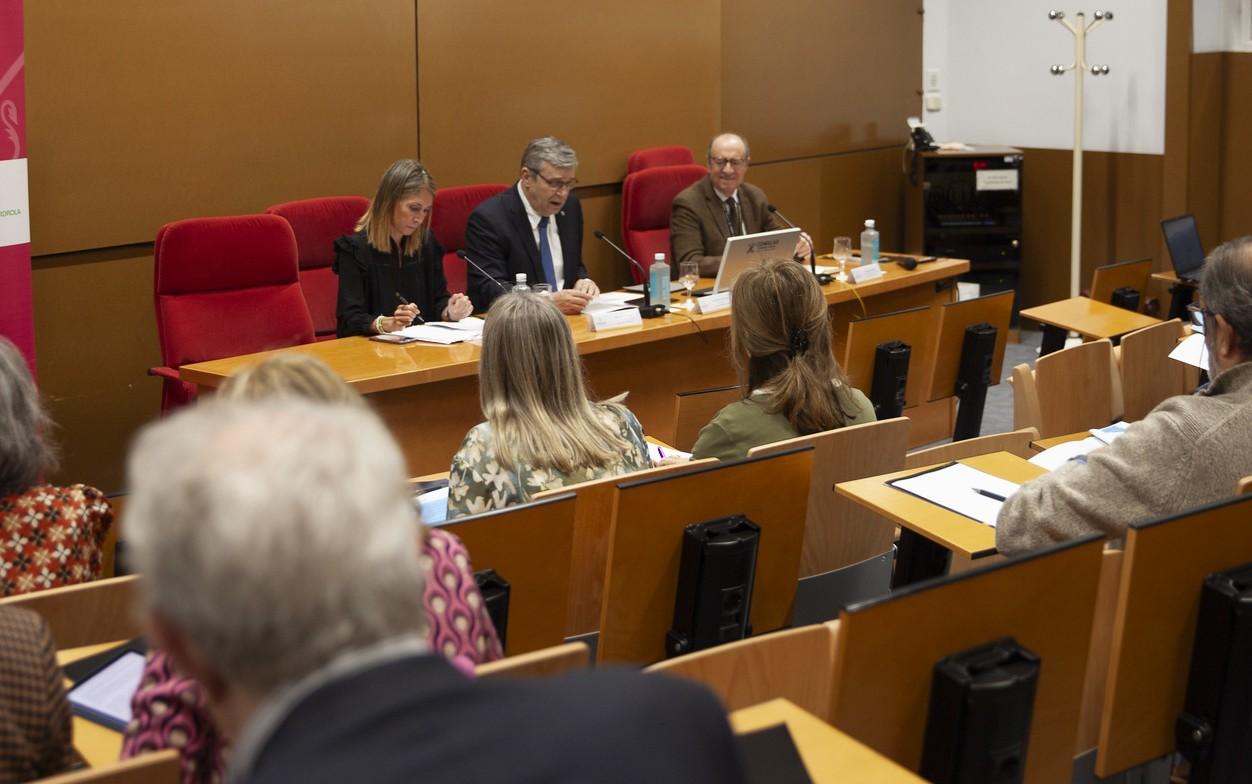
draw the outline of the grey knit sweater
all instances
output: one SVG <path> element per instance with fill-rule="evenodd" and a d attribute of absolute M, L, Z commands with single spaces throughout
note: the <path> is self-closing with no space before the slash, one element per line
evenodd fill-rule
<path fill-rule="evenodd" d="M 1163 402 L 1110 445 L 1089 454 L 1086 464 L 1071 462 L 1025 485 L 1004 504 L 997 521 L 996 544 L 1001 553 L 1014 554 L 1097 531 L 1119 541 L 1130 523 L 1163 517 L 1232 496 L 1239 478 L 1252 474 L 1252 362 L 1244 362 L 1220 374 L 1203 394 L 1176 396 Z"/>

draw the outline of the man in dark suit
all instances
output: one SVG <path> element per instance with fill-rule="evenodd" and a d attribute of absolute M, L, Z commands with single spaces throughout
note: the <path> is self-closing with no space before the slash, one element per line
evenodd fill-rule
<path fill-rule="evenodd" d="M 670 232 L 671 250 L 675 271 L 683 261 L 699 260 L 700 276 L 716 277 L 727 239 L 731 237 L 787 228 L 767 207 L 768 199 L 761 189 L 744 181 L 750 160 L 749 149 L 745 140 L 732 132 L 717 135 L 710 143 L 707 152 L 708 175 L 682 191 L 674 198 L 671 209 Z M 794 257 L 801 258 L 808 257 L 811 239 L 803 233 L 795 248 Z"/>
<path fill-rule="evenodd" d="M 365 409 L 292 400 L 252 402 L 217 400 L 187 409 L 144 430 L 131 454 L 127 533 L 136 568 L 142 569 L 150 640 L 201 685 L 221 731 L 235 740 L 227 776 L 237 784 L 366 781 L 388 784 L 406 782 L 742 782 L 742 773 L 730 729 L 717 699 L 695 683 L 630 671 L 598 670 L 567 677 L 524 681 L 474 681 L 455 668 L 424 641 L 424 579 L 415 534 L 420 525 L 407 486 L 405 460 L 378 417 Z"/>
<path fill-rule="evenodd" d="M 516 185 L 485 201 L 472 212 L 466 227 L 465 254 L 485 271 L 486 276 L 471 264 L 468 269 L 469 294 L 478 310 L 483 311 L 503 292 L 512 288 L 517 274 L 524 273 L 528 284 L 545 283 L 551 286 L 553 302 L 566 314 L 579 313 L 599 291 L 582 262 L 583 215 L 578 198 L 571 191 L 576 185 L 577 156 L 571 147 L 551 136 L 530 141 L 522 157 L 520 177 Z"/>

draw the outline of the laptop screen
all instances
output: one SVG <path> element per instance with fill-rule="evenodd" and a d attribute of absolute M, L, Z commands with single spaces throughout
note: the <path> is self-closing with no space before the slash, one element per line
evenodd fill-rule
<path fill-rule="evenodd" d="M 1198 278 L 1204 261 L 1205 256 L 1193 215 L 1187 214 L 1177 217 L 1163 220 L 1161 225 L 1176 275 L 1180 278 L 1193 280 Z"/>
<path fill-rule="evenodd" d="M 768 258 L 790 259 L 793 253 L 801 232 L 799 228 L 788 228 L 778 230 L 737 236 L 729 238 L 725 246 L 715 282 L 714 293 L 730 290 L 739 274 L 750 266 Z"/>

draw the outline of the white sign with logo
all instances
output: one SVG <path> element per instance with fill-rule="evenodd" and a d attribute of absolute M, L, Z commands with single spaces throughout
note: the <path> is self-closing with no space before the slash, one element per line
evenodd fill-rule
<path fill-rule="evenodd" d="M 27 185 L 27 159 L 0 160 L 0 247 L 30 243 L 29 203 Z"/>

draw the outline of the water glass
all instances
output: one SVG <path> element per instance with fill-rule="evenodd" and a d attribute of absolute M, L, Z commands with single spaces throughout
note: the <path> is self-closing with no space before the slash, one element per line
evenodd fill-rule
<path fill-rule="evenodd" d="M 852 242 L 850 237 L 844 236 L 834 238 L 834 244 L 832 255 L 839 265 L 839 271 L 835 278 L 840 282 L 848 282 L 848 277 L 846 270 L 847 264 L 851 256 L 851 252 Z"/>
<path fill-rule="evenodd" d="M 692 297 L 692 292 L 698 283 L 699 277 L 699 264 L 698 260 L 688 260 L 680 263 L 679 271 L 680 273 L 679 281 L 686 291 L 686 303 L 684 307 L 689 310 L 695 309 L 694 303 Z"/>

